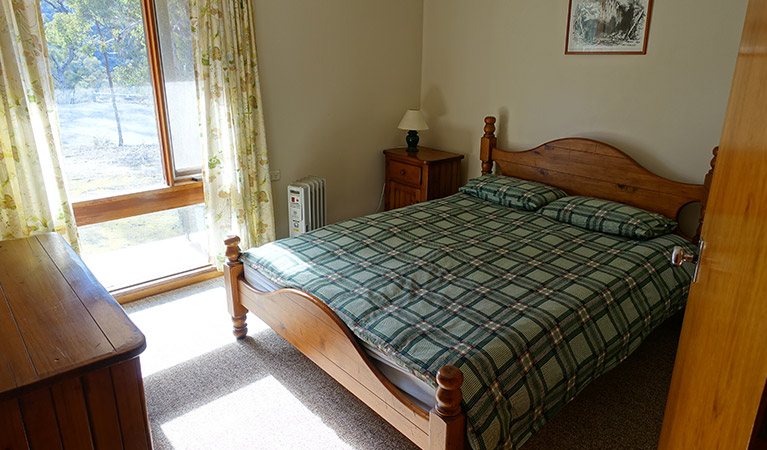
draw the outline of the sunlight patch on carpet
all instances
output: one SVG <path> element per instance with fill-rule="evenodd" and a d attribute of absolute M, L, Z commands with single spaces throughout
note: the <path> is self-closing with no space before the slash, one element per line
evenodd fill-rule
<path fill-rule="evenodd" d="M 179 449 L 245 448 L 252 449 L 280 449 L 301 448 L 324 449 L 353 449 L 339 437 L 334 430 L 326 425 L 272 376 L 267 377 L 161 425 L 162 430 L 173 447 Z"/>
<path fill-rule="evenodd" d="M 183 296 L 146 307 L 132 307 L 126 304 L 126 309 L 130 318 L 146 336 L 147 348 L 140 356 L 142 373 L 144 377 L 198 357 L 221 347 L 233 344 L 235 339 L 231 332 L 232 326 L 231 319 L 227 312 L 225 301 L 226 294 L 224 288 L 219 286 Z M 248 317 L 249 333 L 256 333 L 269 327 L 251 314 Z"/>

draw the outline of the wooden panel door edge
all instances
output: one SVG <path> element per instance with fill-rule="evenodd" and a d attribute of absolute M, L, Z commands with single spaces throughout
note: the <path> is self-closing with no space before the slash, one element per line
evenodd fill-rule
<path fill-rule="evenodd" d="M 767 303 L 763 300 L 767 286 L 767 237 L 764 232 L 764 218 L 767 214 L 767 138 L 765 97 L 767 89 L 767 0 L 749 0 L 714 176 L 701 235 L 705 244 L 701 254 L 698 280 L 691 287 L 668 397 L 659 448 L 663 450 L 692 449 L 746 449 L 750 445 L 767 377 L 767 334 L 764 327 L 767 316 Z"/>

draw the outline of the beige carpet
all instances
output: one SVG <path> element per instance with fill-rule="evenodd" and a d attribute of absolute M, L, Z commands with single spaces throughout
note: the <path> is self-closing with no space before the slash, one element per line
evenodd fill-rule
<path fill-rule="evenodd" d="M 217 279 L 126 305 L 126 310 L 146 336 L 148 345 L 141 357 L 149 415 L 155 447 L 161 449 L 412 449 L 416 447 L 257 319 L 249 314 L 249 337 L 237 343 L 230 333 L 230 321 L 226 312 L 222 279 Z M 676 317 L 663 325 L 628 359 L 617 368 L 598 379 L 523 446 L 523 450 L 564 449 L 656 449 L 681 321 Z"/>

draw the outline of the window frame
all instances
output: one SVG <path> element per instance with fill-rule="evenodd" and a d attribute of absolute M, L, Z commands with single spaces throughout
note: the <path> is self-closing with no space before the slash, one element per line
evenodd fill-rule
<path fill-rule="evenodd" d="M 88 225 L 198 204 L 204 202 L 203 188 L 199 173 L 191 173 L 175 174 L 170 134 L 168 123 L 168 114 L 158 31 L 156 9 L 154 0 L 140 0 L 141 6 L 149 69 L 154 101 L 163 175 L 167 187 L 140 191 L 133 193 L 72 202 L 75 219 L 78 226 Z"/>
<path fill-rule="evenodd" d="M 78 226 L 82 226 L 94 224 L 172 209 L 199 204 L 204 202 L 202 182 L 184 182 L 168 187 L 73 203 L 75 219 Z"/>

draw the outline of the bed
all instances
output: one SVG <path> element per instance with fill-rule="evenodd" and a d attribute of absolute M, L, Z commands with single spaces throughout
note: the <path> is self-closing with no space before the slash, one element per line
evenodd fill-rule
<path fill-rule="evenodd" d="M 521 211 L 474 196 L 467 191 L 449 197 L 344 222 L 247 252 L 240 251 L 238 237 L 227 238 L 227 302 L 237 339 L 247 335 L 246 315 L 250 310 L 422 449 L 517 448 L 594 378 L 623 360 L 655 326 L 684 306 L 691 271 L 666 264 L 673 245 L 690 246 L 697 236 L 664 235 L 638 243 L 631 239 L 588 232 L 534 211 Z M 480 152 L 483 176 L 495 171 L 504 176 L 545 183 L 569 194 L 616 201 L 676 219 L 681 207 L 693 202 L 705 203 L 715 160 L 703 186 L 679 183 L 652 174 L 615 147 L 585 138 L 560 139 L 520 153 L 496 149 L 495 118 L 486 117 Z M 525 273 L 509 265 L 510 260 L 520 264 Z"/>

